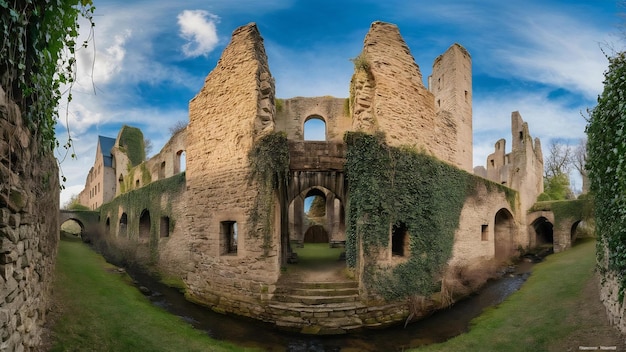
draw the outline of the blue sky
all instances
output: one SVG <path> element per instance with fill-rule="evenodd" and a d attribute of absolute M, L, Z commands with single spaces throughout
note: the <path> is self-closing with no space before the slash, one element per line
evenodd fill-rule
<path fill-rule="evenodd" d="M 364 38 L 372 22 L 379 20 L 397 24 L 425 78 L 430 74 L 433 60 L 456 41 L 471 53 L 473 64 L 473 99 L 474 165 L 483 165 L 498 138 L 510 139 L 510 114 L 517 110 L 529 124 L 531 136 L 541 138 L 545 153 L 552 139 L 577 144 L 584 135 L 585 120 L 581 114 L 594 106 L 602 87 L 603 74 L 608 63 L 601 50 L 609 51 L 623 47 L 620 13 L 623 9 L 614 0 L 537 0 L 515 1 L 489 0 L 388 0 L 384 1 L 208 0 L 179 1 L 161 0 L 94 0 L 96 6 L 94 39 L 89 48 L 78 50 L 78 71 L 71 104 L 61 106 L 57 133 L 62 145 L 67 139 L 67 121 L 78 159 L 65 158 L 60 167 L 67 180 L 61 195 L 61 205 L 83 188 L 86 176 L 94 161 L 97 135 L 115 137 L 123 124 L 139 127 L 153 143 L 153 153 L 157 153 L 170 136 L 169 127 L 180 121 L 188 121 L 188 102 L 200 90 L 207 75 L 215 66 L 234 29 L 251 22 L 257 23 L 265 44 L 271 72 L 276 80 L 276 97 L 323 96 L 347 97 L 353 64 L 349 61 L 360 53 Z M 83 36 L 88 35 L 88 24 L 82 24 Z M 574 179 L 574 188 L 580 188 L 581 184 Z"/>

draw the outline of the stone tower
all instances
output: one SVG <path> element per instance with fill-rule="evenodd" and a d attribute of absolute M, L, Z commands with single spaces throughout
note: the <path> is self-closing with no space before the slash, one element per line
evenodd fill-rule
<path fill-rule="evenodd" d="M 456 140 L 456 165 L 461 168 L 471 173 L 473 168 L 472 143 L 472 77 L 471 58 L 467 50 L 460 45 L 455 43 L 443 54 L 434 61 L 432 73 L 428 83 L 430 92 L 434 94 L 437 120 L 444 123 L 448 122 L 454 124 L 455 134 L 448 136 Z"/>
<path fill-rule="evenodd" d="M 458 44 L 454 45 L 435 61 L 433 72 L 436 83 L 430 91 L 423 85 L 421 72 L 396 25 L 375 21 L 366 36 L 362 53 L 355 60 L 355 71 L 351 84 L 351 109 L 353 116 L 353 129 L 370 133 L 381 132 L 385 134 L 387 143 L 393 146 L 411 146 L 467 171 L 472 173 L 472 118 L 471 95 L 471 59 L 466 50 Z"/>
<path fill-rule="evenodd" d="M 250 181 L 250 170 L 248 154 L 257 139 L 274 131 L 275 110 L 274 99 L 275 90 L 274 81 L 270 73 L 262 38 L 255 24 L 248 24 L 235 30 L 217 65 L 207 77 L 203 88 L 190 102 L 189 109 L 190 119 L 187 131 L 187 208 L 188 232 L 191 237 L 192 258 L 195 262 L 195 270 L 187 275 L 188 295 L 193 299 L 203 298 L 201 303 L 210 304 L 206 298 L 212 296 L 211 292 L 225 292 L 236 298 L 250 293 L 237 287 L 257 287 L 265 282 L 275 282 L 279 272 L 277 248 L 271 248 L 264 252 L 262 240 L 248 235 L 251 230 L 249 216 L 254 207 L 259 188 L 258 183 Z M 249 268 L 243 276 L 239 271 L 241 267 Z M 234 275 L 238 277 L 237 285 L 232 284 Z"/>

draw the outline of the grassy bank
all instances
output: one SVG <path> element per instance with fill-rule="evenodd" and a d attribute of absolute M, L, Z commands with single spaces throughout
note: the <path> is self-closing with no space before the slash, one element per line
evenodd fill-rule
<path fill-rule="evenodd" d="M 128 275 L 119 273 L 101 257 L 81 242 L 61 241 L 58 255 L 54 291 L 56 306 L 53 313 L 52 351 L 241 351 L 246 349 L 231 344 L 210 339 L 206 334 L 193 328 L 174 315 L 154 306 L 131 284 Z"/>
<path fill-rule="evenodd" d="M 547 257 L 545 261 L 535 266 L 533 273 L 520 291 L 516 292 L 500 305 L 489 309 L 473 321 L 470 331 L 444 343 L 422 347 L 419 351 L 568 351 L 579 350 L 579 346 L 622 346 L 618 334 L 607 325 L 603 310 L 598 301 L 596 281 L 593 275 L 595 264 L 595 241 L 587 241 L 567 251 Z M 603 324 L 605 330 L 592 332 Z"/>

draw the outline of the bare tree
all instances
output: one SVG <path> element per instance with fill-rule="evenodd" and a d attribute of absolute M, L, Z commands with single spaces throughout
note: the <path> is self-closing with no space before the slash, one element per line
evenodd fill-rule
<path fill-rule="evenodd" d="M 553 140 L 550 145 L 548 154 L 544 160 L 544 177 L 549 178 L 565 174 L 565 175 L 569 174 L 573 161 L 574 153 L 570 145 L 561 143 L 557 140 Z"/>
<path fill-rule="evenodd" d="M 179 132 L 180 131 L 186 128 L 188 124 L 188 122 L 181 120 L 180 120 L 175 123 L 175 124 L 168 128 L 172 136 Z"/>
<path fill-rule="evenodd" d="M 572 165 L 578 172 L 581 176 L 582 180 L 582 192 L 586 194 L 589 190 L 588 177 L 586 168 L 587 158 L 587 140 L 583 138 L 580 140 L 578 145 L 573 149 Z"/>

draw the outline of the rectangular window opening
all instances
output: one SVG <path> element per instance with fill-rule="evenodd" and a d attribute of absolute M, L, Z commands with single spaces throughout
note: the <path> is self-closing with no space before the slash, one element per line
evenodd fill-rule
<path fill-rule="evenodd" d="M 482 225 L 481 226 L 481 240 L 483 241 L 487 241 L 488 239 L 488 225 L 484 224 Z"/>
<path fill-rule="evenodd" d="M 222 250 L 222 254 L 236 254 L 238 245 L 238 230 L 236 221 L 221 221 L 221 232 L 222 244 L 221 246 Z"/>

